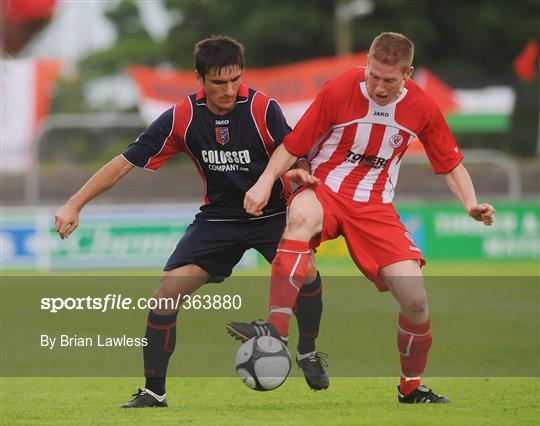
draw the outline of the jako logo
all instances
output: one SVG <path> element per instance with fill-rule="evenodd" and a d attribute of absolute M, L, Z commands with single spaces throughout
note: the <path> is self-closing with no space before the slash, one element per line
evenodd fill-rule
<path fill-rule="evenodd" d="M 389 113 L 388 112 L 374 111 L 373 115 L 376 116 L 378 116 L 389 117 Z"/>

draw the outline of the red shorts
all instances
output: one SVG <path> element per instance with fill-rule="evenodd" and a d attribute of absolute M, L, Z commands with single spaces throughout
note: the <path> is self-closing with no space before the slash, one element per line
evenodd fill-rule
<path fill-rule="evenodd" d="M 425 265 L 425 261 L 421 252 L 412 239 L 412 235 L 402 223 L 392 203 L 382 204 L 371 204 L 345 199 L 332 191 L 323 184 L 313 188 L 324 211 L 323 227 L 321 234 L 313 238 L 310 243 L 311 247 L 315 248 L 322 242 L 334 239 L 341 235 L 344 236 L 350 255 L 357 266 L 367 278 L 374 282 L 379 291 L 389 291 L 388 287 L 379 277 L 379 272 L 382 267 L 404 260 L 418 260 L 421 266 Z M 290 202 L 301 190 L 291 196 Z"/>

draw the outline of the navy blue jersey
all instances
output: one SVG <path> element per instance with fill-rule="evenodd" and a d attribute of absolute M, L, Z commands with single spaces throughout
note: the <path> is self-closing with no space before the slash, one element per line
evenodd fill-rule
<path fill-rule="evenodd" d="M 146 169 L 157 170 L 174 155 L 180 152 L 186 153 L 194 162 L 204 182 L 204 202 L 196 218 L 208 220 L 246 220 L 253 218 L 244 211 L 243 204 L 245 192 L 254 185 L 264 170 L 274 149 L 281 143 L 285 135 L 291 131 L 277 102 L 262 93 L 241 85 L 238 94 L 235 108 L 226 115 L 216 115 L 207 108 L 204 90 L 187 97 L 183 101 L 165 112 L 151 124 L 122 155 L 131 163 Z M 282 178 L 275 183 L 268 205 L 263 210 L 263 217 L 285 212 L 285 199 L 290 190 L 290 182 Z"/>

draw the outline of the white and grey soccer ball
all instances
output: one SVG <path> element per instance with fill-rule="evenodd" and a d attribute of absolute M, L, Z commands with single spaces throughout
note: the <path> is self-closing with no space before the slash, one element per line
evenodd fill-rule
<path fill-rule="evenodd" d="M 237 353 L 236 358 L 236 370 L 238 375 L 244 384 L 253 390 L 262 391 L 272 390 L 280 386 L 287 378 L 291 368 L 291 359 L 287 347 L 279 340 L 273 337 L 267 336 L 255 337 L 242 344 Z"/>

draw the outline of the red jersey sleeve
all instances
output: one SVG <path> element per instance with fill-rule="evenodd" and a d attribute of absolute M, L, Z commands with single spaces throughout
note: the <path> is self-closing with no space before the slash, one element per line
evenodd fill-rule
<path fill-rule="evenodd" d="M 442 174 L 450 172 L 462 162 L 463 155 L 438 106 L 430 99 L 428 106 L 427 116 L 428 120 L 426 125 L 418 135 L 419 138 L 423 145 L 433 170 L 437 174 Z"/>
<path fill-rule="evenodd" d="M 335 92 L 335 87 L 334 82 L 329 82 L 324 86 L 310 106 L 298 122 L 293 131 L 284 138 L 283 143 L 290 153 L 299 157 L 303 157 L 309 152 L 310 148 L 326 134 L 335 122 L 336 111 Z"/>

